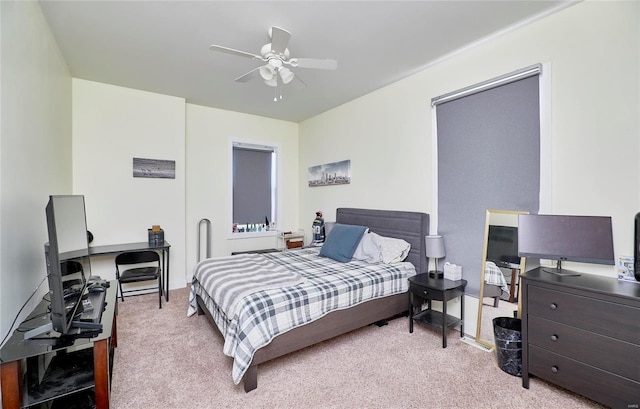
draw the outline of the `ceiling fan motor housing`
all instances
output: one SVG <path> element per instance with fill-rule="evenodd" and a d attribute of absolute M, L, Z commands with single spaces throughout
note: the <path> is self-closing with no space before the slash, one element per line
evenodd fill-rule
<path fill-rule="evenodd" d="M 272 47 L 271 43 L 267 43 L 262 47 L 260 52 L 264 59 L 277 58 L 281 60 L 282 61 L 286 61 L 290 56 L 290 52 L 288 48 L 285 49 L 283 53 L 279 54 L 275 53 L 272 49 Z"/>

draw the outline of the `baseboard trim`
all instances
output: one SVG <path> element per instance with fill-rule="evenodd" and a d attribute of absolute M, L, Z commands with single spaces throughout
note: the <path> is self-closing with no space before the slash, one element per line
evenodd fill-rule
<path fill-rule="evenodd" d="M 461 341 L 477 348 L 482 350 L 486 352 L 492 352 L 494 348 L 478 343 L 475 339 L 470 337 L 465 336 L 461 338 Z"/>

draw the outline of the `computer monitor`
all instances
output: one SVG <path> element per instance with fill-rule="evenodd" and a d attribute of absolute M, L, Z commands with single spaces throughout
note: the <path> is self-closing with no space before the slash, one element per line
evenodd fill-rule
<path fill-rule="evenodd" d="M 51 323 L 25 333 L 25 338 L 31 338 L 49 331 L 54 330 L 62 335 L 68 334 L 77 326 L 77 317 L 83 312 L 82 301 L 85 291 L 87 282 L 91 275 L 91 268 L 89 255 L 84 196 L 78 195 L 57 195 L 50 197 L 45 209 L 49 242 L 45 244 L 45 257 L 49 289 Z"/>
<path fill-rule="evenodd" d="M 518 219 L 519 256 L 552 260 L 557 260 L 557 268 L 553 270 L 545 269 L 545 271 L 558 274 L 573 275 L 579 275 L 579 273 L 562 270 L 562 261 L 568 261 L 609 265 L 614 265 L 614 255 L 611 217 L 603 216 L 544 215 L 536 214 L 521 214 Z"/>

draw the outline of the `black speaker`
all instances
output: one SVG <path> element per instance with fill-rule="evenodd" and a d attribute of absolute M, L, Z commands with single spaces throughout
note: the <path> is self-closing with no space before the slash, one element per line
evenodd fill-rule
<path fill-rule="evenodd" d="M 639 234 L 640 236 L 640 213 L 637 213 L 635 217 L 634 230 L 634 275 L 636 280 L 640 282 L 640 239 Z"/>

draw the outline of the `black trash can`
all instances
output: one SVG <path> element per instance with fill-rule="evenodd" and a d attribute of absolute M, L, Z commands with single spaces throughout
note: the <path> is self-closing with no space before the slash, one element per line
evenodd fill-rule
<path fill-rule="evenodd" d="M 522 327 L 520 318 L 502 317 L 493 318 L 493 325 L 496 349 L 497 361 L 499 368 L 512 375 L 522 377 L 522 334 L 521 329 Z"/>

